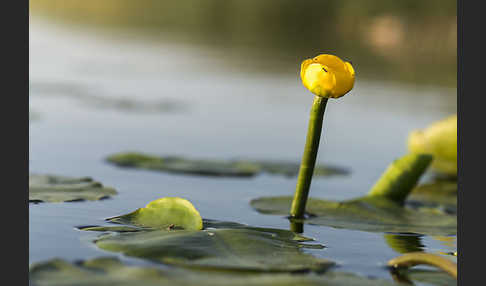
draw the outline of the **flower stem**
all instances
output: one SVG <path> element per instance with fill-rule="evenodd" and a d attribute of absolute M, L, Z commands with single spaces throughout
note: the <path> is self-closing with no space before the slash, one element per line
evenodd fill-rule
<path fill-rule="evenodd" d="M 416 265 L 422 265 L 422 264 L 434 266 L 439 268 L 443 270 L 449 274 L 453 277 L 457 279 L 457 264 L 449 260 L 438 255 L 428 253 L 416 252 L 411 252 L 398 257 L 392 259 L 388 261 L 387 265 L 396 268 L 405 268 L 412 267 Z"/>
<path fill-rule="evenodd" d="M 303 223 L 301 222 L 290 221 L 290 230 L 296 233 L 303 233 Z"/>
<path fill-rule="evenodd" d="M 317 154 L 319 145 L 325 108 L 328 100 L 326 97 L 315 96 L 311 109 L 308 130 L 304 152 L 301 163 L 295 192 L 291 207 L 290 213 L 291 217 L 299 218 L 303 217 L 313 174 Z"/>
<path fill-rule="evenodd" d="M 416 185 L 422 175 L 427 169 L 434 158 L 428 154 L 416 154 L 410 153 L 396 160 L 391 164 L 388 167 L 366 196 L 371 197 L 385 197 L 402 205 L 407 197 Z"/>

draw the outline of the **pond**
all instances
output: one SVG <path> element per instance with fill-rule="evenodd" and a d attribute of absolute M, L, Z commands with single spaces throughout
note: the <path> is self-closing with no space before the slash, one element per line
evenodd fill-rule
<path fill-rule="evenodd" d="M 29 105 L 31 112 L 29 136 L 29 173 L 53 174 L 76 177 L 89 176 L 117 190 L 118 194 L 106 200 L 81 202 L 29 204 L 29 264 L 57 257 L 72 261 L 115 254 L 97 248 L 91 241 L 96 235 L 76 229 L 79 225 L 101 225 L 105 218 L 130 212 L 158 198 L 175 196 L 189 199 L 205 219 L 232 221 L 253 226 L 289 229 L 289 222 L 285 217 L 260 214 L 251 208 L 250 201 L 258 197 L 292 195 L 297 179 L 263 173 L 250 178 L 215 177 L 195 176 L 119 168 L 105 161 L 106 157 L 117 152 L 136 151 L 162 155 L 177 155 L 194 158 L 275 160 L 300 161 L 304 144 L 312 96 L 302 85 L 298 76 L 299 65 L 280 73 L 240 68 L 241 59 L 234 65 L 209 47 L 174 41 L 159 41 L 115 32 L 94 36 L 87 30 L 72 26 L 54 24 L 35 18 L 30 22 Z M 412 83 L 405 81 L 381 81 L 376 78 L 360 79 L 358 64 L 356 85 L 344 98 L 329 101 L 317 162 L 349 169 L 350 175 L 315 178 L 312 183 L 310 197 L 341 200 L 365 195 L 390 162 L 407 152 L 406 140 L 410 132 L 456 112 L 456 87 Z M 313 238 L 327 248 L 304 250 L 318 257 L 333 260 L 340 266 L 337 270 L 390 279 L 390 273 L 385 267 L 387 261 L 400 254 L 389 245 L 384 234 L 341 229 L 323 226 L 305 225 L 303 235 Z M 456 251 L 457 237 L 419 236 L 419 248 L 432 253 Z M 152 264 L 143 260 L 119 255 L 121 260 L 136 264 Z"/>

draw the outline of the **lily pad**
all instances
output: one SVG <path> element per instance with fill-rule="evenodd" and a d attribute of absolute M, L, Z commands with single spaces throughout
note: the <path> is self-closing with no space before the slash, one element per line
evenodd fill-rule
<path fill-rule="evenodd" d="M 425 154 L 407 154 L 391 163 L 366 196 L 360 198 L 344 201 L 334 201 L 311 198 L 306 202 L 306 209 L 307 217 L 303 219 L 292 218 L 290 222 L 312 224 L 374 232 L 411 233 L 438 235 L 451 235 L 457 233 L 457 216 L 449 215 L 437 209 L 421 207 L 405 207 L 405 201 L 432 160 L 432 156 Z M 261 213 L 284 215 L 288 215 L 292 204 L 293 197 L 287 196 L 267 197 L 251 200 L 252 207 Z"/>
<path fill-rule="evenodd" d="M 31 90 L 30 95 L 39 96 L 71 98 L 77 100 L 82 104 L 92 108 L 101 109 L 110 109 L 127 113 L 147 114 L 148 113 L 162 113 L 186 110 L 188 105 L 180 101 L 167 98 L 148 101 L 146 100 L 140 100 L 139 97 L 130 95 L 124 96 L 100 96 L 100 91 L 93 91 L 93 87 L 88 87 L 67 83 L 31 82 L 29 86 Z"/>
<path fill-rule="evenodd" d="M 153 286 L 169 285 L 174 286 L 182 285 L 239 286 L 293 286 L 297 285 L 320 286 L 355 286 L 359 285 L 368 286 L 385 286 L 398 285 L 389 280 L 367 278 L 348 273 L 334 272 L 326 272 L 325 276 L 312 273 L 301 274 L 273 273 L 219 272 L 205 272 L 175 268 L 171 269 L 163 269 L 152 267 L 131 266 L 126 265 L 116 258 L 104 257 L 72 263 L 59 259 L 53 259 L 43 262 L 32 264 L 29 268 L 29 274 L 30 282 L 39 286 L 47 285 L 52 286 L 70 286 L 74 285 L 83 286 L 115 285 L 120 286 L 136 285 Z"/>
<path fill-rule="evenodd" d="M 457 185 L 457 181 L 443 180 L 439 180 L 427 183 L 420 185 L 413 189 L 411 193 L 407 198 L 406 203 L 410 205 L 423 205 L 433 207 L 438 207 L 450 213 L 457 213 L 457 193 L 458 189 Z"/>
<path fill-rule="evenodd" d="M 261 173 L 277 174 L 292 177 L 297 175 L 299 170 L 299 164 L 294 162 L 274 161 L 231 160 L 216 160 L 194 159 L 189 159 L 181 157 L 171 156 L 166 157 L 150 155 L 134 152 L 128 152 L 111 155 L 106 160 L 120 167 L 124 167 L 153 170 L 165 172 L 209 176 L 251 177 Z M 350 172 L 342 168 L 327 166 L 316 166 L 314 176 L 346 175 Z"/>
<path fill-rule="evenodd" d="M 412 209 L 401 205 L 385 198 L 375 197 L 365 197 L 341 202 L 310 198 L 307 203 L 306 210 L 309 216 L 303 222 L 308 224 L 319 225 L 373 232 L 389 232 L 398 233 L 407 232 L 434 235 L 452 235 L 457 233 L 457 216 L 443 213 L 434 209 L 424 208 Z M 265 197 L 257 199 L 251 201 L 251 206 L 260 213 L 280 215 L 288 215 L 293 197 L 287 196 L 280 197 Z"/>
<path fill-rule="evenodd" d="M 415 130 L 410 133 L 408 140 L 408 147 L 411 152 L 418 153 L 426 153 L 431 154 L 435 157 L 431 167 L 438 172 L 450 175 L 457 175 L 457 115 L 453 115 L 442 120 L 436 122 L 432 124 L 424 130 Z"/>
<path fill-rule="evenodd" d="M 117 193 L 113 188 L 105 187 L 99 182 L 94 181 L 91 177 L 79 177 L 81 178 L 59 176 L 31 174 L 29 177 L 29 202 L 39 203 L 40 202 L 68 202 L 89 200 L 91 201 L 104 199 Z"/>
<path fill-rule="evenodd" d="M 422 269 L 412 269 L 410 270 L 398 270 L 403 280 L 404 276 L 408 281 L 412 281 L 426 283 L 429 285 L 454 286 L 457 285 L 457 280 L 452 277 L 448 274 L 442 271 L 438 271 Z"/>
<path fill-rule="evenodd" d="M 125 215 L 108 219 L 113 222 L 124 222 L 138 226 L 158 228 L 177 228 L 179 227 L 188 230 L 198 230 L 202 229 L 203 225 L 202 219 L 199 213 L 193 205 L 187 200 L 175 197 L 166 197 L 151 201 L 145 208 L 140 208 L 135 211 Z"/>
<path fill-rule="evenodd" d="M 114 252 L 119 252 L 129 256 L 141 258 L 160 263 L 181 266 L 196 269 L 216 270 L 223 271 L 231 270 L 253 272 L 287 272 L 310 271 L 322 272 L 334 264 L 327 260 L 318 258 L 302 252 L 302 248 L 308 247 L 315 248 L 323 248 L 323 245 L 308 244 L 302 242 L 312 240 L 285 230 L 266 228 L 249 227 L 242 225 L 230 223 L 234 228 L 226 228 L 226 224 L 222 222 L 205 221 L 205 229 L 197 231 L 193 230 L 165 229 L 141 230 L 134 232 L 115 233 L 116 229 L 111 229 L 112 233 L 105 233 L 93 241 L 101 249 Z"/>

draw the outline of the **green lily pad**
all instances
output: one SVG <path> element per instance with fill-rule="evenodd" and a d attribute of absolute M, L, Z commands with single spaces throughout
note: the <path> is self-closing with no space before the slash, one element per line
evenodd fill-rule
<path fill-rule="evenodd" d="M 449 286 L 453 286 L 457 285 L 457 280 L 445 272 L 444 271 L 440 271 L 425 269 L 391 269 L 391 275 L 394 281 L 398 283 L 404 283 L 407 285 L 414 285 L 413 282 L 418 282 L 425 283 L 425 285 L 434 285 Z"/>
<path fill-rule="evenodd" d="M 457 233 L 457 219 L 455 215 L 451 215 L 429 208 L 423 208 L 413 209 L 402 206 L 394 201 L 378 197 L 365 197 L 341 202 L 310 198 L 307 203 L 306 210 L 309 215 L 303 222 L 308 224 L 319 225 L 373 232 L 389 232 L 398 233 L 407 232 L 434 235 L 452 235 Z M 251 201 L 251 206 L 260 213 L 280 215 L 288 215 L 293 197 L 287 196 L 279 197 L 265 197 L 257 199 Z"/>
<path fill-rule="evenodd" d="M 456 234 L 457 222 L 456 216 L 450 215 L 438 209 L 421 207 L 405 207 L 406 199 L 432 161 L 432 156 L 425 154 L 411 154 L 405 155 L 391 163 L 366 196 L 360 198 L 344 201 L 332 201 L 313 198 L 307 199 L 306 208 L 307 218 L 302 219 L 292 218 L 290 222 L 312 224 L 374 232 L 384 232 L 401 233 L 406 232 L 436 235 L 449 235 Z M 252 207 L 261 213 L 284 215 L 288 215 L 291 208 L 293 197 L 287 196 L 267 197 L 251 200 Z"/>
<path fill-rule="evenodd" d="M 104 257 L 72 263 L 59 259 L 54 259 L 30 265 L 29 270 L 30 283 L 40 286 L 48 285 L 53 286 L 92 286 L 109 285 L 126 286 L 130 285 L 159 286 L 167 285 L 176 286 L 180 285 L 237 286 L 293 286 L 297 285 L 320 286 L 385 286 L 398 285 L 389 280 L 367 278 L 348 273 L 334 272 L 327 272 L 323 275 L 312 273 L 301 274 L 275 273 L 214 272 L 191 271 L 177 268 L 169 269 L 163 269 L 152 267 L 131 266 L 126 265 L 116 258 Z"/>
<path fill-rule="evenodd" d="M 48 175 L 43 175 L 31 174 L 29 177 L 29 202 L 68 202 L 90 200 L 99 200 L 107 198 L 118 193 L 113 188 L 105 187 L 100 183 L 95 181 L 89 177 L 82 177 L 78 178 Z"/>
<path fill-rule="evenodd" d="M 113 222 L 124 222 L 138 226 L 157 228 L 177 228 L 179 227 L 188 230 L 198 230 L 202 229 L 203 225 L 202 219 L 199 213 L 193 205 L 188 200 L 175 197 L 164 197 L 150 202 L 146 207 L 137 209 L 137 210 L 128 214 L 108 219 Z"/>
<path fill-rule="evenodd" d="M 449 117 L 432 124 L 424 130 L 416 130 L 411 132 L 408 139 L 408 147 L 411 153 L 426 153 L 431 154 L 435 157 L 431 167 L 438 172 L 450 175 L 457 175 L 457 114 Z"/>
<path fill-rule="evenodd" d="M 411 193 L 407 198 L 406 203 L 412 205 L 424 205 L 432 207 L 439 207 L 450 213 L 457 213 L 457 193 L 458 189 L 457 185 L 457 181 L 443 180 L 439 180 L 427 183 L 420 185 L 413 189 Z"/>
<path fill-rule="evenodd" d="M 158 113 L 175 112 L 187 109 L 187 105 L 180 101 L 166 98 L 148 101 L 146 100 L 141 100 L 137 97 L 127 96 L 100 96 L 100 91 L 93 91 L 92 87 L 88 88 L 78 85 L 56 82 L 57 83 L 37 82 L 28 84 L 31 91 L 29 96 L 58 97 L 75 99 L 82 104 L 89 107 L 99 109 L 110 109 L 124 112 L 124 114 L 131 113 L 141 113 L 145 114 L 150 113 Z"/>
<path fill-rule="evenodd" d="M 93 240 L 95 244 L 101 249 L 114 252 L 119 252 L 129 256 L 141 258 L 164 264 L 176 265 L 196 269 L 200 269 L 226 271 L 231 270 L 253 272 L 277 272 L 312 271 L 321 272 L 335 264 L 327 260 L 317 258 L 309 254 L 302 252 L 302 248 L 324 248 L 319 244 L 307 244 L 302 242 L 313 240 L 287 230 L 266 228 L 251 227 L 234 223 L 204 220 L 204 230 L 156 229 L 131 229 L 127 233 L 124 228 L 120 234 L 115 227 L 105 227 L 99 230 L 110 231 Z M 82 230 L 97 230 L 92 227 L 78 227 Z"/>
<path fill-rule="evenodd" d="M 78 229 L 85 231 L 107 232 L 111 231 L 112 232 L 117 232 L 121 233 L 126 232 L 136 232 L 144 229 L 142 228 L 141 228 L 133 226 L 79 226 Z"/>
<path fill-rule="evenodd" d="M 442 271 L 437 271 L 421 269 L 413 269 L 411 270 L 405 270 L 401 271 L 401 275 L 405 277 L 410 281 L 414 281 L 419 282 L 426 283 L 430 285 L 437 285 L 452 286 L 457 285 L 457 280 L 452 277 L 448 274 Z"/>
<path fill-rule="evenodd" d="M 193 175 L 249 177 L 262 173 L 278 174 L 290 177 L 297 176 L 299 169 L 299 164 L 291 162 L 239 160 L 216 160 L 188 159 L 180 157 L 170 156 L 165 157 L 149 155 L 133 152 L 115 154 L 108 157 L 107 161 L 121 167 L 126 167 L 159 171 L 165 172 L 189 174 Z M 343 168 L 322 166 L 316 166 L 314 174 L 317 176 L 345 175 L 349 172 Z"/>

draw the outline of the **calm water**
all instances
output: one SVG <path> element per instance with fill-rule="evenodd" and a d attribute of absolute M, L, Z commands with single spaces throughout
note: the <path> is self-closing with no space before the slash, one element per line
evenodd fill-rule
<path fill-rule="evenodd" d="M 163 196 L 177 196 L 190 199 L 204 218 L 234 221 L 255 226 L 288 228 L 288 221 L 283 217 L 258 214 L 248 205 L 251 199 L 264 196 L 293 194 L 296 178 L 262 175 L 250 179 L 210 178 L 121 169 L 105 163 L 103 158 L 112 153 L 131 150 L 164 155 L 170 154 L 203 158 L 246 158 L 299 160 L 303 150 L 312 95 L 301 85 L 298 75 L 299 66 L 285 74 L 251 73 L 221 62 L 221 58 L 209 49 L 163 42 L 139 41 L 113 36 L 108 40 L 78 30 L 66 29 L 36 20 L 30 26 L 30 109 L 39 116 L 30 122 L 30 172 L 75 176 L 90 176 L 106 185 L 116 188 L 119 194 L 110 199 L 97 202 L 66 203 L 29 205 L 29 263 L 56 257 L 64 258 L 70 261 L 114 254 L 99 250 L 89 241 L 94 235 L 76 230 L 74 226 L 102 224 L 104 218 L 129 212 Z M 456 89 L 427 86 L 403 85 L 361 80 L 357 66 L 357 83 L 351 93 L 328 104 L 318 161 L 350 168 L 351 176 L 314 179 L 310 196 L 332 199 L 347 199 L 365 194 L 389 163 L 406 152 L 406 139 L 409 132 L 456 112 Z M 399 254 L 387 245 L 382 234 L 305 225 L 304 234 L 327 246 L 324 250 L 308 250 L 313 254 L 336 261 L 342 271 L 351 271 L 364 275 L 391 278 L 384 266 L 388 260 Z M 425 235 L 422 239 L 425 251 L 456 251 L 456 238 L 450 244 Z M 110 105 L 121 98 L 147 104 L 139 110 Z M 156 112 L 148 107 L 171 102 L 170 108 Z M 119 256 L 126 261 L 143 262 Z"/>

